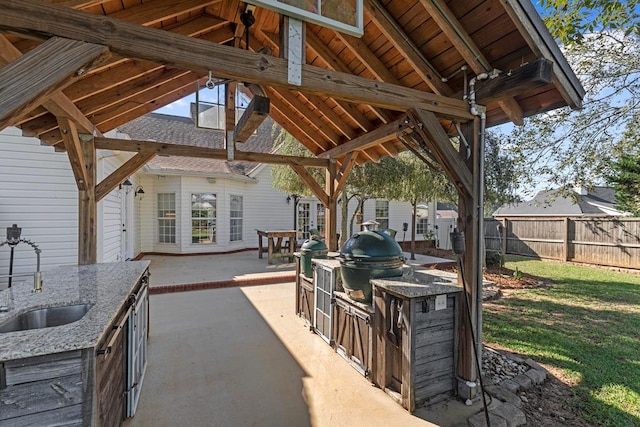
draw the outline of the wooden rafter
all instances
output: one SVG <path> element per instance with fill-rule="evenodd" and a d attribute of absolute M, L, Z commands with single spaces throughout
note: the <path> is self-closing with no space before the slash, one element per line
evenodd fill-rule
<path fill-rule="evenodd" d="M 181 0 L 177 2 L 174 0 L 155 0 L 150 3 L 141 3 L 109 14 L 109 17 L 146 26 L 150 26 L 186 13 L 197 11 L 209 5 L 221 1 L 219 0 Z"/>
<path fill-rule="evenodd" d="M 444 2 L 440 0 L 420 0 L 420 2 L 440 28 L 446 35 L 466 62 L 476 74 L 491 72 L 493 68 L 489 62 Z M 518 103 L 513 99 L 504 98 L 499 104 L 510 120 L 517 124 L 523 124 L 524 113 Z"/>
<path fill-rule="evenodd" d="M 388 13 L 378 0 L 365 0 L 365 13 L 368 18 L 373 21 L 383 34 L 392 42 L 394 46 L 412 66 L 425 83 L 437 94 L 448 96 L 453 92 L 441 79 L 440 75 L 424 56 L 417 46 L 412 42 L 407 34 L 401 29 L 397 23 Z"/>
<path fill-rule="evenodd" d="M 322 60 L 331 70 L 346 73 L 352 73 L 352 70 L 332 51 L 312 32 L 308 30 L 307 35 L 307 44 Z M 356 123 L 365 131 L 372 130 L 373 124 L 354 106 L 350 105 L 347 100 L 335 99 L 338 104 L 351 118 Z M 380 111 L 375 107 L 371 107 L 378 117 L 387 114 Z"/>
<path fill-rule="evenodd" d="M 325 121 L 324 121 L 294 93 L 285 89 L 279 89 L 271 88 L 272 91 L 277 92 L 278 96 L 288 105 L 293 115 L 296 112 L 303 114 L 313 127 L 314 128 L 309 130 L 318 137 L 322 135 L 322 138 L 333 146 L 337 145 L 339 143 L 340 139 L 339 135 L 330 128 Z M 325 144 L 322 149 L 326 149 L 328 148 Z"/>
<path fill-rule="evenodd" d="M 58 117 L 68 117 L 73 119 L 83 131 L 90 133 L 97 131 L 93 125 L 71 101 L 61 92 L 55 92 L 48 100 L 44 101 L 43 106 L 54 115 Z M 4 66 L 22 56 L 22 52 L 15 47 L 4 35 L 0 34 L 0 65 Z"/>
<path fill-rule="evenodd" d="M 329 108 L 326 105 L 319 95 L 305 93 L 301 94 L 314 103 L 329 120 L 331 125 L 335 127 L 346 136 L 349 138 L 355 137 L 353 129 L 346 124 L 345 121 Z M 261 43 L 266 43 L 274 52 L 277 55 L 279 51 L 278 43 L 270 36 L 259 30 L 254 30 L 254 38 Z M 361 112 L 356 118 L 367 123 L 370 129 L 372 126 L 371 124 Z M 347 114 L 353 110 L 357 111 L 354 107 L 352 108 L 343 103 L 342 108 Z M 307 32 L 308 36 L 315 40 L 313 33 Z M 346 72 L 349 70 L 345 67 L 340 69 Z"/>
<path fill-rule="evenodd" d="M 70 84 L 87 69 L 104 59 L 109 50 L 103 46 L 54 37 L 33 50 L 0 69 L 0 91 L 3 95 L 3 101 L 0 105 L 0 129 L 16 123 L 20 117 L 47 99 L 52 94 Z"/>
<path fill-rule="evenodd" d="M 79 190 L 86 190 L 89 181 L 87 168 L 85 164 L 84 155 L 79 137 L 77 128 L 74 122 L 65 117 L 58 117 L 59 126 L 61 130 L 64 144 L 77 185 Z"/>
<path fill-rule="evenodd" d="M 301 142 L 311 151 L 315 154 L 320 151 L 324 151 L 329 147 L 319 137 L 318 133 L 314 132 L 314 127 L 306 125 L 304 121 L 294 119 L 298 115 L 290 109 L 292 108 L 282 99 L 281 93 L 270 87 L 264 87 L 265 91 L 269 96 L 271 104 L 276 111 L 272 111 L 271 115 L 276 122 L 286 129 L 297 139 Z M 317 151 L 313 151 L 313 147 L 318 147 Z"/>
<path fill-rule="evenodd" d="M 178 68 L 187 69 L 200 73 L 206 73 L 211 70 L 219 77 L 278 87 L 288 88 L 288 66 L 285 60 L 196 39 L 109 18 L 44 4 L 37 0 L 0 0 L 0 8 L 4 11 L 0 16 L 0 27 L 25 34 L 35 30 L 42 34 L 67 37 L 103 45 L 124 56 L 158 62 Z M 411 108 L 418 108 L 466 121 L 472 118 L 465 102 L 444 97 L 401 86 L 376 81 L 349 74 L 336 72 L 303 64 L 300 91 L 329 96 L 398 111 L 405 111 Z"/>
<path fill-rule="evenodd" d="M 156 154 L 152 152 L 140 152 L 137 153 L 117 169 L 95 186 L 95 192 L 96 202 L 100 201 L 126 179 L 131 176 L 153 158 Z"/>
<path fill-rule="evenodd" d="M 144 141 L 140 140 L 128 140 L 113 138 L 95 137 L 95 148 L 100 149 L 141 152 L 148 152 L 160 155 L 170 155 L 188 157 L 195 157 L 226 160 L 227 156 L 226 150 L 205 147 L 176 144 L 165 142 Z M 330 162 L 324 159 L 281 155 L 267 153 L 249 152 L 235 150 L 235 160 L 260 163 L 275 164 L 290 164 L 307 167 L 327 168 Z"/>
<path fill-rule="evenodd" d="M 187 74 L 183 71 L 177 70 L 167 70 L 161 65 L 138 61 L 119 61 L 112 69 L 108 69 L 101 73 L 84 78 L 67 88 L 64 92 L 70 99 L 77 103 L 79 109 L 86 115 L 94 114 L 101 109 L 105 109 L 111 105 L 126 104 L 133 109 L 138 107 L 142 103 L 138 98 L 140 94 L 149 92 L 148 87 L 156 88 L 159 84 Z M 205 35 L 203 39 L 222 44 L 233 36 L 224 26 L 220 27 L 221 19 L 211 19 L 203 20 L 197 19 L 190 23 L 173 28 L 171 31 L 187 35 L 198 34 L 201 30 L 211 28 L 219 28 L 215 31 Z M 36 116 L 25 123 L 21 123 L 23 134 L 30 136 L 38 136 L 53 130 L 57 125 L 55 119 L 46 116 L 40 117 Z M 48 137 L 42 141 L 48 144 L 55 144 L 61 140 L 59 136 Z M 163 85 L 164 91 L 171 91 L 175 89 Z M 156 101 L 154 109 L 163 105 Z M 162 95 L 156 95 L 152 100 L 156 100 Z"/>

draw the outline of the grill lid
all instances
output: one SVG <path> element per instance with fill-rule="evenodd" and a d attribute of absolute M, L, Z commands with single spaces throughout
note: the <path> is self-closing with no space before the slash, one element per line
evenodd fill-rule
<path fill-rule="evenodd" d="M 349 239 L 345 243 L 340 253 L 341 257 L 347 260 L 362 261 L 382 261 L 399 257 L 403 259 L 403 253 L 401 248 L 397 242 L 388 234 L 377 231 L 364 230 L 356 233 Z"/>

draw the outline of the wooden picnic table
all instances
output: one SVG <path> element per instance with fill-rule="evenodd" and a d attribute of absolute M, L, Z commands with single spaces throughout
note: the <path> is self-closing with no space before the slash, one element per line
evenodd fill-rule
<path fill-rule="evenodd" d="M 296 241 L 296 230 L 276 230 L 268 231 L 256 230 L 258 235 L 259 249 L 259 259 L 263 258 L 263 253 L 268 252 L 268 264 L 272 264 L 273 258 L 289 258 L 289 262 L 293 262 L 294 258 L 295 245 Z M 263 246 L 263 238 L 267 238 L 267 243 L 266 247 Z"/>

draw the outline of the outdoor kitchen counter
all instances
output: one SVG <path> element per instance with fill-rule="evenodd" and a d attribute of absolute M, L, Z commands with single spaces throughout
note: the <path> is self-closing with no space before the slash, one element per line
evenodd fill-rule
<path fill-rule="evenodd" d="M 457 278 L 450 273 L 442 272 L 435 270 L 415 270 L 412 268 L 406 268 L 402 276 L 383 279 L 372 279 L 371 282 L 374 287 L 384 290 L 391 294 L 404 298 L 418 298 L 444 294 L 454 292 L 459 292 L 462 288 L 457 285 Z"/>
<path fill-rule="evenodd" d="M 0 292 L 0 302 L 5 303 L 9 292 L 9 312 L 0 313 L 0 324 L 23 312 L 40 308 L 90 303 L 94 304 L 80 320 L 61 326 L 4 333 L 0 333 L 0 362 L 96 347 L 99 340 L 109 332 L 107 329 L 148 268 L 150 261 L 130 261 L 126 262 L 97 264 L 83 266 L 63 266 L 43 272 L 43 291 L 39 293 L 32 293 L 32 282 L 17 283 L 11 288 Z"/>

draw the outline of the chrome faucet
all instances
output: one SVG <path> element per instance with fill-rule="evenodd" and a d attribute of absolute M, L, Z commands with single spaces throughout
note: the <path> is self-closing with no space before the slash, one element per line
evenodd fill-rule
<path fill-rule="evenodd" d="M 38 293 L 42 292 L 42 274 L 40 271 L 40 256 L 41 250 L 36 244 L 29 240 L 20 238 L 21 232 L 21 228 L 17 227 L 17 223 L 12 226 L 7 228 L 7 240 L 1 243 L 0 242 L 0 247 L 6 244 L 11 248 L 11 253 L 9 274 L 7 277 L 9 278 L 8 287 L 11 288 L 12 279 L 14 275 L 13 272 L 13 253 L 15 246 L 22 242 L 27 244 L 33 248 L 37 257 L 37 264 L 36 271 L 34 274 L 33 293 Z"/>

